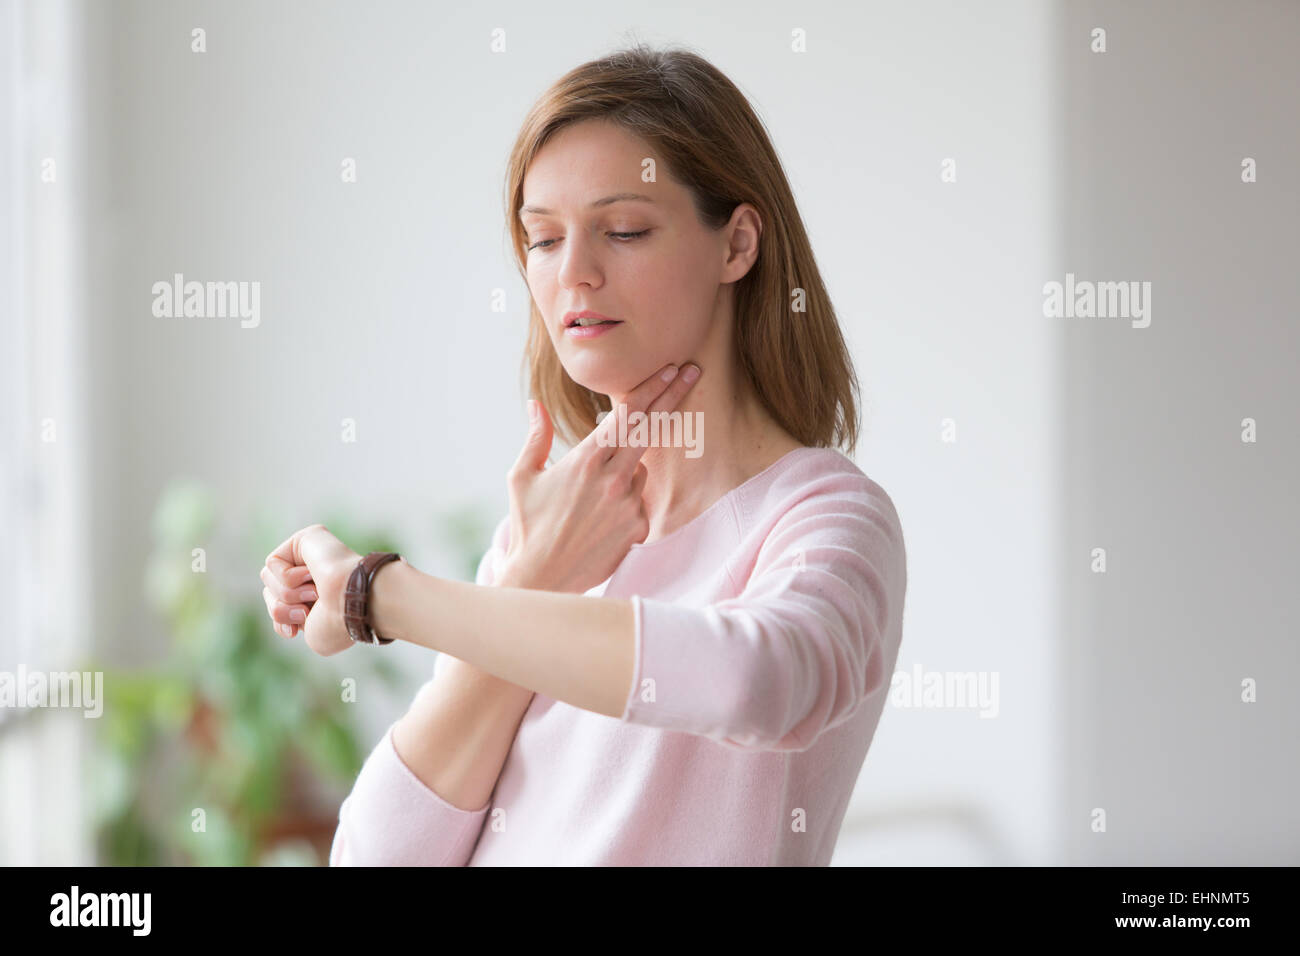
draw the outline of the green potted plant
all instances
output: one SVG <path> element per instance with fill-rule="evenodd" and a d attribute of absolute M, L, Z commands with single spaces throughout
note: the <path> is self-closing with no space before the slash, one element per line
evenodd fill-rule
<path fill-rule="evenodd" d="M 338 805 L 352 785 L 371 743 L 361 740 L 346 682 L 398 689 L 400 675 L 384 655 L 355 655 L 346 660 L 346 672 L 273 633 L 255 571 L 284 536 L 262 522 L 236 549 L 246 586 L 235 587 L 236 598 L 223 593 L 206 565 L 217 516 L 212 497 L 202 486 L 180 481 L 169 486 L 158 501 L 153 524 L 155 546 L 146 569 L 146 591 L 153 606 L 163 615 L 172 639 L 166 658 L 147 671 L 114 669 L 91 663 L 88 669 L 104 671 L 105 708 L 98 724 L 95 818 L 100 860 L 111 865 L 195 865 L 324 864 L 336 825 Z M 442 520 L 470 577 L 488 531 L 475 513 L 457 512 Z M 355 551 L 403 550 L 400 542 L 384 532 L 365 532 L 338 514 L 323 522 Z"/>

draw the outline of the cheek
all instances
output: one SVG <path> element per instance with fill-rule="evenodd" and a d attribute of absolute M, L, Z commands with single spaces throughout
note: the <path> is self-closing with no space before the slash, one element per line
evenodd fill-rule
<path fill-rule="evenodd" d="M 675 257 L 664 272 L 656 277 L 656 285 L 662 292 L 660 308 L 664 317 L 665 327 L 676 340 L 696 335 L 700 325 L 706 322 L 714 307 L 719 289 L 719 275 L 702 250 L 699 255 Z"/>
<path fill-rule="evenodd" d="M 623 283 L 634 292 L 638 301 L 660 310 L 669 310 L 678 314 L 698 310 L 702 301 L 711 298 L 717 284 L 716 274 L 711 282 L 709 275 L 708 260 L 695 252 L 677 247 L 660 254 L 629 261 L 629 266 L 623 277 Z"/>
<path fill-rule="evenodd" d="M 533 300 L 543 312 L 543 316 L 549 316 L 555 299 L 557 288 L 553 271 L 544 266 L 530 261 L 527 266 L 525 274 L 528 290 Z"/>
<path fill-rule="evenodd" d="M 539 260 L 530 255 L 526 262 L 525 274 L 530 290 L 538 290 L 549 282 L 549 278 L 547 270 L 539 264 Z"/>

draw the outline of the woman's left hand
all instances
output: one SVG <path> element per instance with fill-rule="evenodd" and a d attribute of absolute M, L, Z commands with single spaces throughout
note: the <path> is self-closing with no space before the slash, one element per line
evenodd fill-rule
<path fill-rule="evenodd" d="M 305 581 L 312 581 L 318 597 L 308 608 L 306 619 L 301 625 L 308 646 L 320 656 L 330 656 L 351 647 L 353 643 L 343 620 L 343 594 L 352 571 L 362 556 L 347 547 L 320 523 L 299 530 L 269 554 L 261 574 L 264 585 L 263 595 L 273 620 L 283 617 L 285 609 L 282 605 L 293 605 L 296 600 L 295 594 Z M 294 587 L 287 586 L 289 581 L 297 582 Z"/>

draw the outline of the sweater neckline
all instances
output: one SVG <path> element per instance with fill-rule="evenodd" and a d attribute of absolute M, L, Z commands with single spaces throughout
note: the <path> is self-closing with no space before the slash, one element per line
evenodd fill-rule
<path fill-rule="evenodd" d="M 714 512 L 743 493 L 749 490 L 763 479 L 773 476 L 801 452 L 825 450 L 817 446 L 800 446 L 789 451 L 758 473 L 723 494 L 699 514 L 663 537 L 650 542 L 635 542 L 630 547 L 630 551 L 642 550 L 654 547 L 664 542 L 669 541 L 700 525 Z"/>

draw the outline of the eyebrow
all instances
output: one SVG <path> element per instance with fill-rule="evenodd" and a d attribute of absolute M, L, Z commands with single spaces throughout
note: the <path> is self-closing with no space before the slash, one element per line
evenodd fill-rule
<path fill-rule="evenodd" d="M 596 208 L 622 201 L 641 201 L 655 203 L 651 197 L 641 194 L 624 192 L 607 196 L 592 202 L 588 208 Z M 525 204 L 519 210 L 520 217 L 526 214 L 549 215 L 553 213 L 551 209 Z"/>

